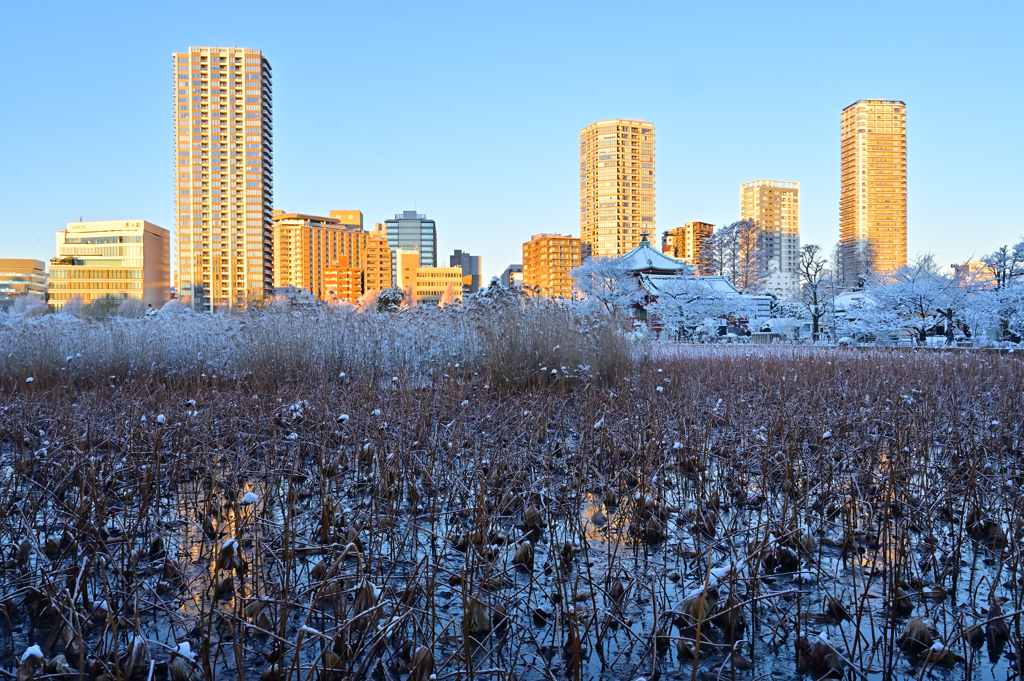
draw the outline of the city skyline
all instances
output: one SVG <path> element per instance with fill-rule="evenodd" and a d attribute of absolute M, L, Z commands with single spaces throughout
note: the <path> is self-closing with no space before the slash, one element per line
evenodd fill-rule
<path fill-rule="evenodd" d="M 1010 86 L 1021 49 L 1008 29 L 1022 8 L 1008 4 L 958 16 L 942 10 L 926 17 L 912 7 L 886 8 L 890 20 L 878 28 L 869 18 L 838 21 L 831 8 L 808 10 L 793 24 L 769 16 L 766 26 L 787 38 L 767 45 L 744 46 L 765 27 L 732 11 L 656 6 L 644 21 L 657 36 L 683 24 L 694 29 L 694 49 L 681 56 L 664 47 L 651 47 L 639 72 L 610 54 L 584 57 L 572 53 L 563 37 L 598 26 L 597 15 L 582 17 L 570 8 L 556 8 L 545 28 L 492 8 L 467 20 L 451 9 L 410 8 L 398 16 L 364 7 L 345 12 L 326 6 L 283 16 L 269 5 L 241 19 L 226 9 L 211 8 L 201 25 L 162 25 L 156 9 L 139 8 L 110 21 L 71 5 L 56 19 L 20 6 L 11 13 L 14 61 L 10 86 L 33 96 L 33 106 L 1 112 L 8 158 L 0 184 L 11 194 L 0 221 L 5 257 L 49 258 L 52 233 L 67 221 L 112 219 L 137 214 L 173 231 L 175 213 L 168 180 L 167 55 L 193 45 L 235 44 L 262 50 L 274 66 L 274 209 L 322 214 L 335 205 L 358 205 L 372 224 L 409 207 L 439 220 L 438 251 L 461 248 L 483 256 L 485 282 L 505 269 L 532 233 L 578 233 L 578 131 L 598 119 L 627 118 L 652 121 L 658 129 L 658 232 L 698 219 L 721 225 L 736 220 L 735 185 L 755 177 L 786 177 L 801 181 L 802 241 L 830 249 L 839 240 L 840 152 L 837 140 L 839 111 L 863 98 L 900 99 L 910 107 L 908 202 L 909 255 L 935 250 L 941 264 L 975 258 L 1017 238 L 1021 229 L 1012 198 L 1022 177 L 1013 159 L 1021 153 L 1021 132 L 1011 117 L 1023 95 Z M 362 28 L 342 59 L 325 46 L 298 47 L 293 38 L 309 20 L 338 21 L 342 16 Z M 438 49 L 411 57 L 378 49 L 374 36 L 398 31 L 431 31 Z M 747 71 L 745 65 L 752 59 L 800 64 L 784 89 Z M 526 119 L 529 123 L 512 158 L 498 163 L 493 150 Z M 484 39 L 468 29 L 498 20 L 522 38 Z M 985 90 L 987 125 L 977 128 L 968 110 L 947 103 L 978 99 Z M 858 69 L 848 68 L 841 35 L 863 33 Z M 125 60 L 114 36 L 144 32 L 148 42 Z M 712 48 L 726 28 L 741 45 L 730 51 Z M 628 74 L 637 81 L 624 89 L 605 85 Z M 969 224 L 979 236 L 966 244 L 959 234 Z M 938 48 L 945 39 L 960 45 L 955 55 Z M 527 211 L 495 211 L 496 206 L 513 203 Z M 469 33 L 469 38 L 446 45 L 444 37 Z M 360 134 L 363 122 L 372 118 L 374 133 Z M 109 103 L 131 102 L 127 113 Z M 52 87 L 37 85 L 44 72 Z M 270 27 L 258 14 L 275 16 Z M 538 49 L 521 50 L 523 39 Z"/>

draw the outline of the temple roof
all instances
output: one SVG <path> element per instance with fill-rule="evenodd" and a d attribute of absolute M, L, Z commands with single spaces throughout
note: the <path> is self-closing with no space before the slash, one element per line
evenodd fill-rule
<path fill-rule="evenodd" d="M 693 266 L 687 263 L 669 256 L 656 250 L 645 237 L 637 247 L 619 258 L 619 262 L 625 264 L 627 270 L 634 272 L 642 272 L 652 274 L 675 274 L 681 271 L 689 274 L 694 270 Z"/>

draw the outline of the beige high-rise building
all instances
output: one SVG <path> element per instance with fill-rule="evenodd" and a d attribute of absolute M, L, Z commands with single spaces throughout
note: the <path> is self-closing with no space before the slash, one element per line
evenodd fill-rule
<path fill-rule="evenodd" d="M 544 233 L 533 236 L 530 241 L 523 243 L 523 289 L 538 296 L 571 298 L 573 289 L 572 270 L 581 266 L 581 239 L 566 235 Z"/>
<path fill-rule="evenodd" d="M 142 220 L 112 220 L 71 223 L 56 235 L 56 256 L 50 260 L 49 287 L 49 304 L 60 310 L 70 299 L 78 297 L 82 302 L 137 300 L 157 310 L 169 299 L 170 279 L 170 231 Z"/>
<path fill-rule="evenodd" d="M 841 169 L 840 242 L 843 261 L 843 275 L 848 284 L 867 271 L 881 273 L 892 271 L 907 264 L 907 163 L 906 108 L 902 101 L 867 99 L 858 101 L 844 109 L 841 116 Z"/>
<path fill-rule="evenodd" d="M 174 113 L 175 184 L 178 296 L 198 310 L 244 305 L 249 301 L 262 301 L 273 285 L 272 186 L 272 97 L 270 64 L 258 49 L 227 47 L 191 47 L 188 52 L 174 53 L 172 74 Z"/>
<path fill-rule="evenodd" d="M 703 249 L 705 241 L 713 235 L 713 224 L 696 221 L 687 222 L 681 227 L 674 228 L 664 233 L 662 251 L 675 258 L 679 259 L 698 268 L 698 273 L 703 264 L 702 259 L 704 255 Z"/>
<path fill-rule="evenodd" d="M 800 257 L 800 209 L 799 200 L 800 182 L 759 179 L 754 181 L 741 184 L 740 201 L 741 219 L 754 221 L 761 230 L 761 244 L 771 261 L 771 272 L 767 284 L 768 288 L 783 297 L 794 296 L 798 285 L 798 273 Z"/>
<path fill-rule="evenodd" d="M 582 243 L 590 246 L 590 254 L 596 256 L 622 255 L 637 247 L 644 235 L 653 240 L 655 233 L 655 165 L 654 126 L 644 120 L 601 120 L 580 131 L 580 230 Z"/>
<path fill-rule="evenodd" d="M 385 238 L 381 234 L 364 232 L 355 225 L 361 224 L 361 214 L 357 211 L 331 211 L 332 217 L 274 211 L 274 221 L 272 225 L 274 254 L 274 288 L 294 287 L 307 290 L 317 297 L 325 301 L 328 283 L 325 277 L 329 268 L 337 268 L 345 258 L 345 268 L 360 272 L 362 291 L 377 290 L 391 286 L 391 254 Z M 332 281 L 337 279 L 337 272 L 331 274 Z"/>

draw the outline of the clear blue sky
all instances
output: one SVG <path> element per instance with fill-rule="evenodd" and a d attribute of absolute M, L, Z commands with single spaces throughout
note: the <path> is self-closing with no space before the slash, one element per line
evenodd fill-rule
<path fill-rule="evenodd" d="M 485 3 L 10 3 L 4 8 L 5 98 L 0 109 L 0 257 L 52 257 L 55 231 L 74 220 L 141 218 L 169 228 L 173 226 L 171 53 L 193 46 L 230 45 L 261 48 L 273 64 L 275 207 L 323 215 L 331 208 L 359 208 L 369 224 L 413 207 L 438 221 L 440 256 L 458 248 L 482 255 L 485 277 L 521 260 L 521 243 L 536 232 L 578 233 L 578 130 L 597 119 L 639 117 L 656 124 L 657 231 L 694 219 L 722 224 L 738 217 L 739 183 L 761 177 L 802 182 L 802 241 L 831 248 L 838 236 L 840 110 L 860 98 L 903 99 L 908 107 L 910 253 L 934 251 L 943 263 L 983 254 L 1024 234 L 1019 202 L 1024 193 L 1024 40 L 1024 2 L 998 3 Z"/>

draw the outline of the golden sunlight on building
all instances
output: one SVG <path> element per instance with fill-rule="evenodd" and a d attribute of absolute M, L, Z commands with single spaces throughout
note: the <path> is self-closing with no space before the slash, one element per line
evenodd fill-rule
<path fill-rule="evenodd" d="M 586 127 L 580 133 L 580 231 L 582 243 L 589 248 L 589 255 L 622 255 L 636 248 L 644 236 L 653 239 L 655 234 L 655 198 L 654 125 L 638 120 L 603 120 Z"/>
<path fill-rule="evenodd" d="M 844 109 L 841 116 L 841 171 L 840 238 L 844 275 L 848 282 L 865 271 L 883 273 L 895 270 L 907 264 L 907 163 L 906 108 L 902 101 L 866 99 L 858 101 Z"/>

